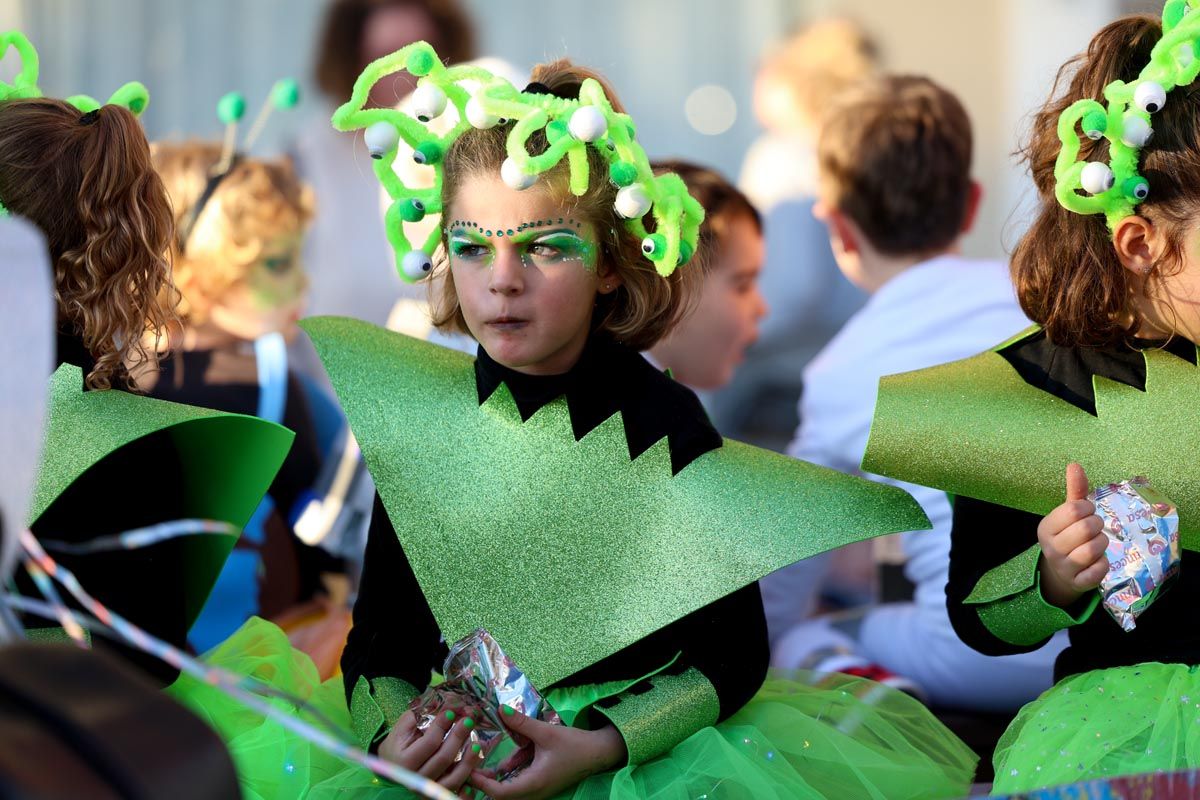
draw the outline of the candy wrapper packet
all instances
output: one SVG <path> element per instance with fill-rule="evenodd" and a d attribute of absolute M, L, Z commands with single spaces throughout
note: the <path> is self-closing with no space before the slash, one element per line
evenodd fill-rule
<path fill-rule="evenodd" d="M 1126 632 L 1136 628 L 1136 620 L 1157 598 L 1178 574 L 1180 567 L 1179 521 L 1175 504 L 1150 486 L 1146 477 L 1135 477 L 1126 481 L 1100 486 L 1089 495 L 1104 525 L 1103 530 L 1108 539 L 1106 554 L 1110 567 L 1099 588 L 1104 607 Z"/>
<path fill-rule="evenodd" d="M 428 728 L 439 715 L 466 707 L 474 709 L 473 723 L 465 753 L 470 753 L 473 745 L 480 745 L 484 756 L 480 769 L 496 769 L 496 779 L 501 781 L 513 776 L 527 764 L 532 752 L 516 743 L 502 723 L 502 706 L 508 706 L 530 717 L 553 724 L 561 724 L 560 717 L 486 630 L 478 629 L 452 646 L 444 665 L 443 682 L 428 689 L 409 705 L 418 720 L 416 736 Z"/>

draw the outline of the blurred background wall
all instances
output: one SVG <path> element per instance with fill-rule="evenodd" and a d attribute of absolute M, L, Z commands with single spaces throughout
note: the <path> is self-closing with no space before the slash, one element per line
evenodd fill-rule
<path fill-rule="evenodd" d="M 960 94 L 972 115 L 977 134 L 976 170 L 988 197 L 967 249 L 975 256 L 1002 256 L 1024 223 L 1020 207 L 1028 185 L 1012 156 L 1026 115 L 1047 94 L 1056 66 L 1083 47 L 1093 30 L 1121 12 L 1161 7 L 1152 0 L 911 0 L 901 3 L 853 0 L 611 0 L 602 6 L 575 0 L 463 0 L 477 21 L 481 52 L 502 57 L 524 68 L 537 61 L 566 54 L 609 74 L 638 122 L 641 135 L 651 155 L 677 155 L 712 164 L 736 177 L 743 154 L 760 129 L 749 105 L 753 72 L 762 52 L 803 21 L 825 14 L 847 14 L 861 22 L 878 41 L 887 69 L 928 74 Z M 326 0 L 0 0 L 0 27 L 25 29 L 41 52 L 44 90 L 59 95 L 81 92 L 104 96 L 129 78 L 149 85 L 153 100 L 144 119 L 151 137 L 220 133 L 213 109 L 221 93 L 237 88 L 254 106 L 277 77 L 292 74 L 310 86 L 314 41 Z M 274 122 L 260 146 L 265 152 L 284 146 L 298 124 Z M 327 114 L 323 103 L 309 102 L 300 114 Z M 687 99 L 699 89 L 692 102 L 701 119 L 688 121 Z M 0 62 L 0 74 L 11 74 L 11 64 Z"/>

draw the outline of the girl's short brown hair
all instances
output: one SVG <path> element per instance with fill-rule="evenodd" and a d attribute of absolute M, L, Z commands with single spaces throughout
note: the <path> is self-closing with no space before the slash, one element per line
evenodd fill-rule
<path fill-rule="evenodd" d="M 614 208 L 617 188 L 609 179 L 608 165 L 599 153 L 588 147 L 589 181 L 587 193 L 577 198 L 569 192 L 566 160 L 539 177 L 539 183 L 527 191 L 547 191 L 569 207 L 574 218 L 592 223 L 598 237 L 600 253 L 597 268 L 602 274 L 615 273 L 622 281 L 616 292 L 599 297 L 592 329 L 605 331 L 632 348 L 645 351 L 667 334 L 684 315 L 699 283 L 700 272 L 689 264 L 675 270 L 668 278 L 662 278 L 641 251 L 641 242 L 627 227 Z M 479 174 L 499 177 L 500 167 L 507 155 L 506 140 L 514 122 L 487 129 L 467 129 L 446 153 L 442 194 L 444 211 L 449 209 L 465 180 Z M 469 334 L 449 269 L 444 229 L 443 243 L 429 291 L 434 325 L 442 330 Z M 585 78 L 598 80 L 615 111 L 625 111 L 613 91 L 600 75 L 564 59 L 535 67 L 530 80 L 540 83 L 557 96 L 575 98 Z M 532 153 L 544 152 L 548 145 L 543 133 L 530 138 L 528 145 Z"/>
<path fill-rule="evenodd" d="M 192 230 L 189 243 L 178 241 L 185 231 L 171 241 L 174 280 L 181 292 L 180 315 L 188 324 L 204 323 L 211 306 L 260 259 L 264 245 L 272 239 L 302 235 L 313 214 L 312 192 L 299 179 L 289 159 L 273 161 L 242 158 L 223 177 L 203 207 L 202 218 L 217 217 Z M 153 163 L 163 180 L 171 202 L 176 227 L 191 217 L 213 170 L 221 159 L 222 145 L 210 142 L 195 141 L 180 143 L 154 143 L 151 147 Z M 202 234 L 207 238 L 203 243 L 197 241 Z"/>
<path fill-rule="evenodd" d="M 99 389 L 127 383 L 127 370 L 155 361 L 154 350 L 142 341 L 147 334 L 158 337 L 172 318 L 175 299 L 166 254 L 173 232 L 171 211 L 164 188 L 151 163 L 148 144 L 138 120 L 127 109 L 109 104 L 86 116 L 66 102 L 50 99 L 29 99 L 0 102 L 0 201 L 11 213 L 25 217 L 39 227 L 47 239 L 53 268 L 59 323 L 80 336 L 96 363 L 86 380 L 89 387 Z"/>
<path fill-rule="evenodd" d="M 1012 273 L 1020 304 L 1028 317 L 1044 327 L 1051 341 L 1062 346 L 1102 346 L 1122 342 L 1129 337 L 1129 321 L 1134 318 L 1135 280 L 1118 258 L 1104 214 L 1080 215 L 1066 210 L 1056 201 L 1054 167 L 1061 145 L 1057 133 L 1058 117 L 1067 106 L 1084 97 L 1104 102 L 1103 89 L 1114 80 L 1134 81 L 1149 61 L 1151 50 L 1163 35 L 1159 19 L 1142 15 L 1121 18 L 1102 29 L 1091 41 L 1086 51 L 1061 67 L 1049 100 L 1033 119 L 1030 136 L 1020 154 L 1028 164 L 1041 201 L 1035 219 L 1013 252 Z M 1161 228 L 1167 237 L 1168 252 L 1149 272 L 1150 279 L 1180 268 L 1184 233 L 1193 227 L 1200 208 L 1200 83 L 1172 89 L 1164 108 L 1153 116 L 1154 137 L 1142 152 L 1141 171 L 1151 186 L 1149 198 L 1137 207 L 1137 213 Z M 1090 161 L 1108 161 L 1107 142 L 1083 138 L 1079 158 Z M 1146 295 L 1152 288 L 1149 278 L 1141 287 Z"/>
<path fill-rule="evenodd" d="M 425 12 L 440 35 L 440 40 L 430 42 L 440 57 L 449 63 L 462 63 L 475 58 L 474 30 L 468 16 L 456 0 L 334 0 L 328 10 L 319 40 L 315 76 L 318 87 L 328 96 L 341 103 L 352 94 L 354 83 L 365 66 L 362 53 L 363 31 L 374 11 L 392 7 L 411 7 Z"/>

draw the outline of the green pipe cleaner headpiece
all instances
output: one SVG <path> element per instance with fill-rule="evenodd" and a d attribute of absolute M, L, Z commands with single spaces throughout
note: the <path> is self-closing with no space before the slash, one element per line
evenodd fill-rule
<path fill-rule="evenodd" d="M 38 98 L 44 96 L 37 85 L 39 74 L 39 58 L 35 49 L 26 36 L 17 30 L 0 33 L 0 58 L 4 57 L 10 47 L 18 53 L 21 63 L 21 68 L 11 84 L 0 80 L 0 101 L 16 99 Z M 125 107 L 136 115 L 140 115 L 149 103 L 148 91 L 144 85 L 136 81 L 124 84 L 110 96 L 105 104 Z M 85 113 L 99 108 L 102 104 L 88 95 L 79 94 L 68 97 L 64 100 Z"/>
<path fill-rule="evenodd" d="M 1150 62 L 1133 82 L 1114 81 L 1103 89 L 1107 107 L 1092 99 L 1079 100 L 1064 110 L 1059 119 L 1058 134 L 1062 147 L 1055 165 L 1056 196 L 1062 207 L 1079 214 L 1105 213 L 1110 230 L 1122 219 L 1134 213 L 1134 207 L 1149 197 L 1150 185 L 1138 172 L 1139 153 L 1153 134 L 1150 117 L 1165 106 L 1167 93 L 1176 87 L 1191 84 L 1200 72 L 1197 43 L 1200 38 L 1200 0 L 1168 0 L 1163 9 L 1163 36 L 1151 51 Z M 1109 163 L 1076 161 L 1080 147 L 1079 129 L 1091 140 L 1107 139 L 1109 145 Z"/>
<path fill-rule="evenodd" d="M 635 140 L 635 129 L 630 116 L 614 111 L 597 80 L 584 80 L 577 99 L 564 99 L 549 94 L 520 92 L 508 81 L 470 64 L 445 67 L 430 44 L 418 41 L 369 64 L 356 81 L 350 100 L 337 109 L 331 120 L 340 131 L 363 129 L 377 176 L 392 200 L 384 222 L 401 277 L 412 283 L 427 277 L 432 268 L 431 255 L 441 239 L 440 227 L 434 228 L 420 247 L 413 247 L 403 225 L 442 212 L 441 189 L 444 175 L 443 158 L 453 142 L 469 128 L 489 128 L 512 121 L 501 177 L 513 189 L 524 190 L 566 158 L 568 163 L 570 191 L 577 197 L 586 193 L 590 178 L 586 147 L 591 146 L 610 164 L 608 178 L 619 188 L 614 206 L 631 232 L 642 239 L 642 251 L 664 278 L 694 254 L 704 211 L 676 173 L 654 175 L 645 152 Z M 371 89 L 380 80 L 404 69 L 420 79 L 413 95 L 414 118 L 394 108 L 364 108 Z M 434 186 L 425 189 L 409 188 L 392 168 L 401 139 L 412 148 L 415 162 L 434 168 Z M 458 110 L 458 124 L 439 138 L 424 124 L 442 114 L 450 102 Z M 533 133 L 543 129 L 550 147 L 542 154 L 531 155 L 526 144 Z M 653 213 L 655 232 L 650 235 L 641 222 L 647 213 Z M 480 85 L 473 94 L 460 84 L 466 80 Z"/>

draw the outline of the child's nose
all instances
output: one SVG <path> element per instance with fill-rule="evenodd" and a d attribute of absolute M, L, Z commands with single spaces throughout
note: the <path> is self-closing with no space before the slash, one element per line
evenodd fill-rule
<path fill-rule="evenodd" d="M 499 248 L 495 256 L 491 270 L 489 288 L 491 292 L 506 295 L 520 294 L 524 287 L 524 265 L 519 255 L 514 249 L 506 248 Z"/>

